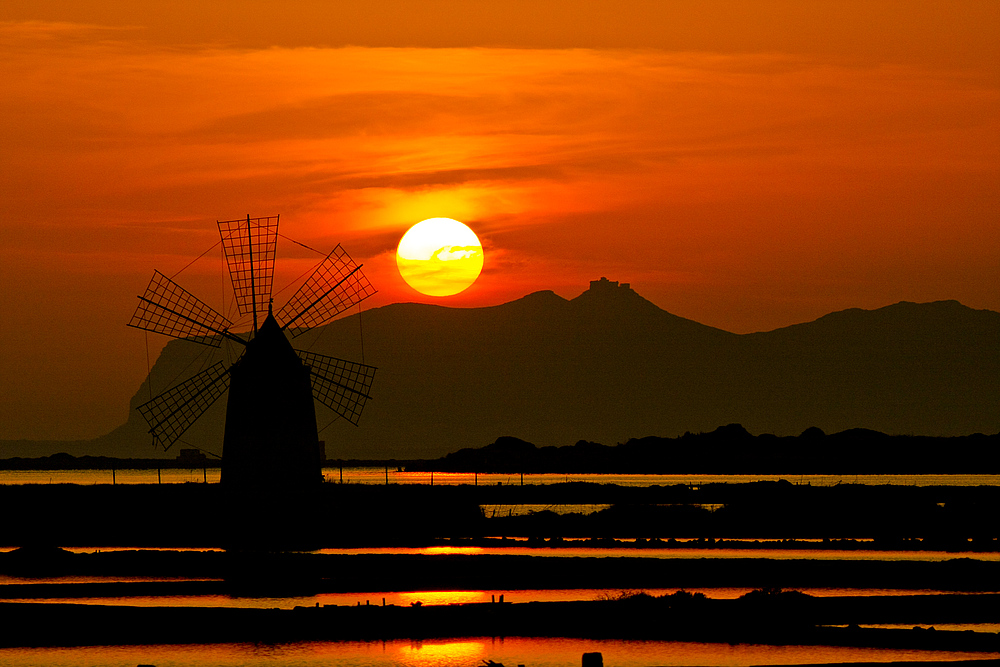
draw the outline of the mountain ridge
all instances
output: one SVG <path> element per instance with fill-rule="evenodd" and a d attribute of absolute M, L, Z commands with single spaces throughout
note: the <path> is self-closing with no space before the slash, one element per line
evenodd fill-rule
<path fill-rule="evenodd" d="M 391 304 L 343 318 L 295 339 L 295 347 L 379 366 L 371 401 L 358 428 L 336 423 L 326 430 L 332 414 L 319 410 L 318 419 L 330 458 L 431 458 L 467 447 L 478 447 L 507 434 L 542 446 L 567 444 L 583 440 L 612 444 L 646 436 L 670 437 L 738 422 L 753 432 L 795 436 L 813 425 L 829 433 L 860 427 L 891 434 L 962 435 L 1000 430 L 1000 313 L 972 309 L 952 300 L 924 303 L 900 302 L 872 310 L 844 309 L 813 320 L 765 332 L 735 334 L 674 315 L 635 293 L 629 285 L 603 279 L 572 300 L 545 289 L 495 307 L 463 308 L 414 303 Z M 165 389 L 185 366 L 192 372 L 227 355 L 226 348 L 213 352 L 184 341 L 170 341 L 150 373 L 154 394 Z M 134 408 L 150 396 L 145 382 L 132 398 L 129 422 L 90 443 L 92 454 L 144 456 L 149 452 L 147 429 Z M 182 438 L 188 443 L 219 452 L 225 401 L 221 400 Z"/>

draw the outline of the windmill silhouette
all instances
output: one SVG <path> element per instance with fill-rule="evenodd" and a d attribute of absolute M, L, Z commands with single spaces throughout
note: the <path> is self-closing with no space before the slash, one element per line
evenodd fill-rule
<path fill-rule="evenodd" d="M 314 398 L 356 426 L 369 395 L 376 368 L 364 364 L 294 349 L 285 333 L 295 337 L 324 324 L 376 292 L 358 266 L 338 244 L 275 315 L 272 308 L 271 290 L 278 231 L 278 216 L 245 219 L 217 222 L 239 313 L 252 316 L 252 331 L 240 334 L 231 331 L 234 323 L 156 270 L 128 326 L 218 348 L 226 339 L 244 348 L 238 359 L 230 367 L 221 361 L 169 389 L 137 408 L 150 427 L 155 446 L 168 450 L 195 421 L 228 390 L 221 479 L 225 488 L 247 491 L 303 489 L 317 486 L 322 480 Z M 266 312 L 266 317 L 258 327 L 258 317 Z"/>

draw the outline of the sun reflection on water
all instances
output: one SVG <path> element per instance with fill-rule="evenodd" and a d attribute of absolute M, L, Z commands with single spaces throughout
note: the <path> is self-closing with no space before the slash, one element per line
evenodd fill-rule
<path fill-rule="evenodd" d="M 420 554 L 435 555 L 447 554 L 472 555 L 483 553 L 484 549 L 480 547 L 464 546 L 437 546 L 433 547 L 420 548 L 416 549 L 416 553 Z"/>
<path fill-rule="evenodd" d="M 485 659 L 511 666 L 521 664 L 537 667 L 578 667 L 584 652 L 601 652 L 605 664 L 620 667 L 647 667 L 671 665 L 785 665 L 862 662 L 947 661 L 995 658 L 996 654 L 958 652 L 811 646 L 791 646 L 653 641 L 510 637 L 504 638 L 477 637 L 420 641 L 403 640 L 359 642 L 303 642 L 288 644 L 250 644 L 115 646 L 97 647 L 0 649 L 0 664 L 16 667 L 67 667 L 84 664 L 93 667 L 118 667 L 141 664 L 169 665 L 173 667 L 357 667 L 363 665 L 375 667 L 409 667 L 417 664 L 450 667 L 482 665 Z"/>
<path fill-rule="evenodd" d="M 409 644 L 396 645 L 396 655 L 402 659 L 403 664 L 415 665 L 420 664 L 438 665 L 444 667 L 455 665 L 473 665 L 480 664 L 487 654 L 487 648 L 484 640 L 475 641 L 443 641 L 439 642 L 419 641 L 414 641 Z"/>

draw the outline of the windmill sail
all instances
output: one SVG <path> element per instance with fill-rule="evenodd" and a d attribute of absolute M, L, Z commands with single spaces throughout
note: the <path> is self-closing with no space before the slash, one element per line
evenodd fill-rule
<path fill-rule="evenodd" d="M 223 449 L 221 484 L 242 499 L 258 498 L 266 489 L 268 503 L 293 496 L 322 482 L 315 401 L 319 402 L 356 426 L 372 389 L 375 367 L 318 354 L 293 350 L 286 329 L 295 335 L 324 324 L 376 292 L 360 268 L 339 245 L 323 259 L 278 315 L 283 327 L 271 309 L 271 297 L 279 217 L 247 218 L 217 222 L 240 315 L 253 315 L 253 330 L 242 336 L 231 332 L 234 323 L 157 271 L 128 326 L 217 347 L 227 338 L 245 347 L 239 360 L 229 367 L 221 361 L 136 408 L 148 424 L 156 446 L 168 450 L 224 393 L 228 393 Z M 258 315 L 265 313 L 262 324 L 258 327 Z"/>
<path fill-rule="evenodd" d="M 143 296 L 139 296 L 140 302 L 128 326 L 166 335 L 175 338 L 182 338 L 213 347 L 220 347 L 223 336 L 242 343 L 243 340 L 229 333 L 232 322 L 158 271 L 155 272 Z"/>
<path fill-rule="evenodd" d="M 220 232 L 238 308 L 241 315 L 265 313 L 271 297 L 279 216 L 252 218 L 248 217 L 244 219 L 217 222 Z"/>
<path fill-rule="evenodd" d="M 361 265 L 356 264 L 339 244 L 320 264 L 313 273 L 278 313 L 278 320 L 284 322 L 283 329 L 290 329 L 294 338 L 310 328 L 321 325 L 377 292 L 361 271 Z"/>
<path fill-rule="evenodd" d="M 137 408 L 150 427 L 149 431 L 154 437 L 154 444 L 162 446 L 165 451 L 228 389 L 230 381 L 229 371 L 221 361 L 211 367 L 163 393 Z"/>
<path fill-rule="evenodd" d="M 295 351 L 309 369 L 314 398 L 357 427 L 365 403 L 371 398 L 369 394 L 376 368 L 363 364 L 300 350 Z"/>

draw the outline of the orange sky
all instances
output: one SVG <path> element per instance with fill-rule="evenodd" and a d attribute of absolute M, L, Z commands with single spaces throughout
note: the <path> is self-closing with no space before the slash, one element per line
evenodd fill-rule
<path fill-rule="evenodd" d="M 543 288 L 571 298 L 600 276 L 623 281 L 669 312 L 739 333 L 772 329 L 849 307 L 873 308 L 904 300 L 957 299 L 969 306 L 1000 311 L 1000 2 L 979 2 L 657 2 L 254 2 L 55 2 L 6 0 L 0 7 L 0 303 L 0 438 L 77 438 L 98 436 L 124 421 L 129 398 L 146 372 L 144 336 L 124 326 L 155 267 L 171 275 L 216 242 L 215 220 L 281 213 L 281 232 L 323 251 L 342 241 L 380 291 L 365 307 L 411 300 L 466 306 L 497 304 Z M 487 262 L 479 282 L 455 298 L 420 297 L 396 273 L 392 252 L 406 228 L 427 217 L 453 217 L 470 225 L 483 241 Z M 177 281 L 215 306 L 222 302 L 219 259 L 196 262 Z M 300 275 L 313 256 L 280 241 L 277 287 Z"/>

